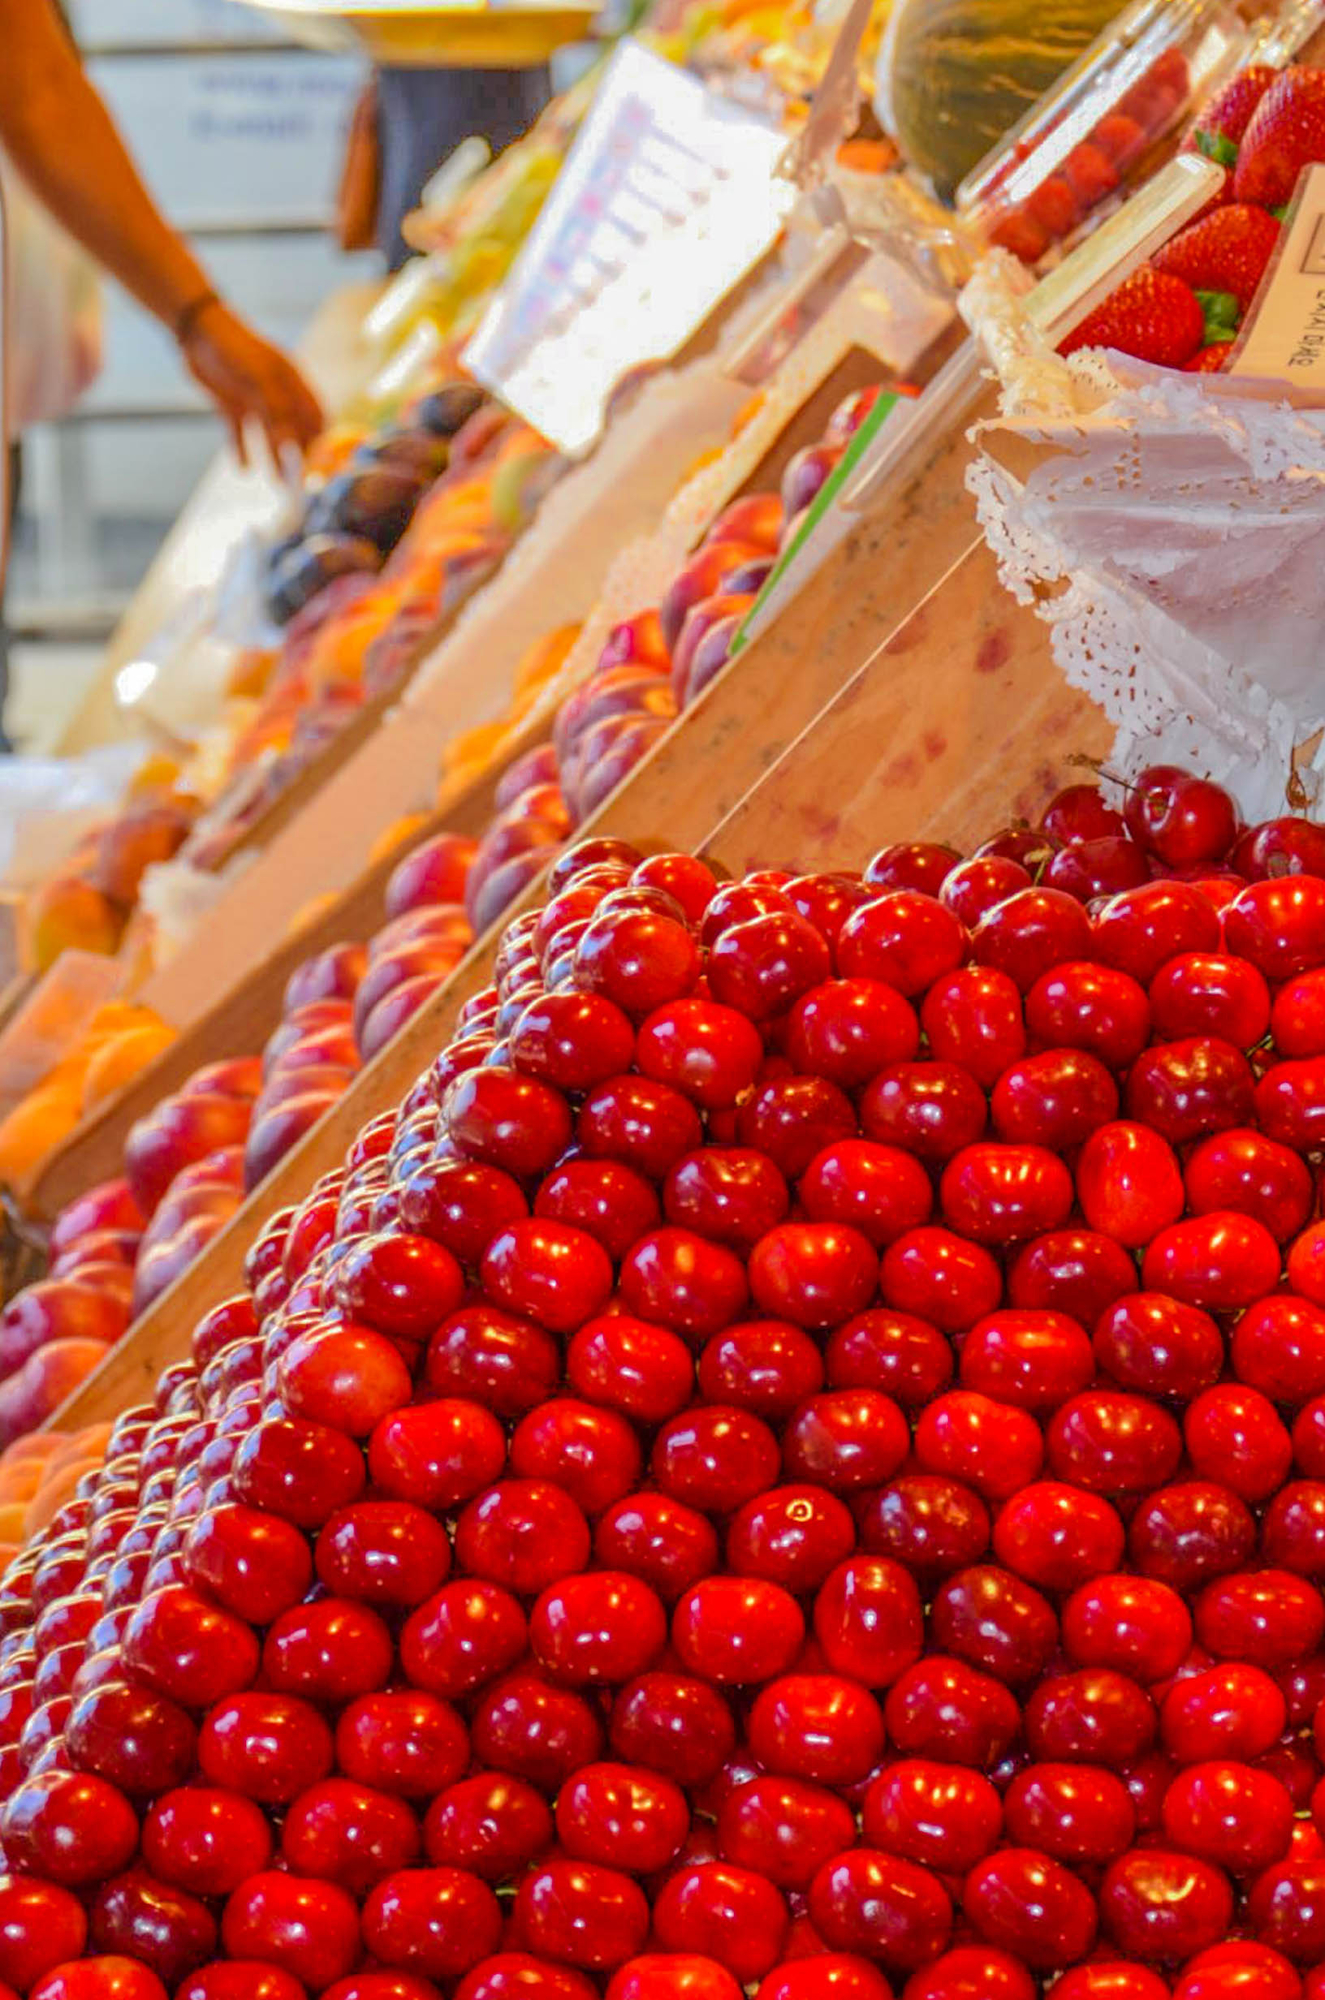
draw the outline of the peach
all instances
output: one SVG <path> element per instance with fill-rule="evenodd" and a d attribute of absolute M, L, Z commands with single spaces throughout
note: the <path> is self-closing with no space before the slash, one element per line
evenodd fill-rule
<path fill-rule="evenodd" d="M 106 1041 L 90 1057 L 82 1088 L 82 1108 L 85 1114 L 140 1075 L 176 1039 L 175 1032 L 164 1023 L 145 1023 L 140 1026 L 122 1031 Z"/>
<path fill-rule="evenodd" d="M 49 1430 L 25 1435 L 13 1441 L 0 1454 L 0 1467 L 5 1467 L 30 1459 L 46 1464 L 58 1457 L 71 1440 L 63 1434 Z"/>
<path fill-rule="evenodd" d="M 225 1229 L 240 1205 L 240 1196 L 227 1192 L 221 1203 L 189 1217 L 167 1238 L 145 1247 L 134 1275 L 133 1311 L 135 1318 L 143 1312 L 180 1277 L 214 1238 Z"/>
<path fill-rule="evenodd" d="M 310 898 L 300 905 L 290 918 L 285 928 L 286 939 L 292 939 L 318 922 L 340 903 L 339 891 L 328 890 Z"/>
<path fill-rule="evenodd" d="M 9 1505 L 16 1502 L 26 1506 L 38 1490 L 45 1476 L 47 1461 L 42 1458 L 16 1459 L 11 1465 L 0 1467 L 0 1505 Z"/>
<path fill-rule="evenodd" d="M 367 1064 L 400 1030 L 411 1017 L 445 985 L 448 973 L 425 973 L 412 976 L 395 987 L 380 1000 L 366 1019 L 361 1039 L 363 1058 Z"/>
<path fill-rule="evenodd" d="M 171 1193 L 181 1193 L 189 1187 L 220 1184 L 239 1190 L 243 1184 L 243 1146 L 238 1144 L 216 1148 L 183 1167 L 170 1183 Z"/>
<path fill-rule="evenodd" d="M 278 1066 L 269 1079 L 255 1110 L 255 1122 L 277 1105 L 311 1091 L 341 1094 L 352 1080 L 358 1065 L 353 1067 L 323 1064 L 286 1070 Z"/>
<path fill-rule="evenodd" d="M 168 1099 L 132 1127 L 125 1141 L 126 1176 L 138 1205 L 150 1216 L 180 1169 L 218 1148 L 245 1142 L 252 1112 L 248 1101 L 233 1097 L 205 1093 Z"/>
<path fill-rule="evenodd" d="M 555 846 L 536 846 L 515 855 L 500 866 L 487 878 L 475 899 L 472 917 L 475 934 L 478 938 L 523 890 L 543 872 L 557 850 Z M 368 1051 L 365 1045 L 364 1053 L 367 1060 Z"/>
<path fill-rule="evenodd" d="M 245 1151 L 245 1183 L 247 1191 L 253 1189 L 339 1098 L 341 1093 L 323 1089 L 304 1093 L 286 1101 L 255 1119 Z"/>
<path fill-rule="evenodd" d="M 674 649 L 687 613 L 692 605 L 721 589 L 727 576 L 742 563 L 763 553 L 762 549 L 747 542 L 726 540 L 708 542 L 688 561 L 667 586 L 658 609 L 659 622 L 669 655 Z"/>
<path fill-rule="evenodd" d="M 93 1286 L 71 1279 L 47 1279 L 24 1288 L 0 1312 L 0 1374 L 7 1375 L 23 1366 L 34 1352 L 50 1342 L 73 1338 L 108 1343 L 120 1338 L 128 1322 L 125 1308 L 109 1289 Z"/>
<path fill-rule="evenodd" d="M 75 1130 L 81 1115 L 81 1078 L 67 1075 L 47 1080 L 18 1102 L 0 1124 L 0 1182 L 18 1189 L 25 1188 L 57 1146 Z"/>
<path fill-rule="evenodd" d="M 231 1213 L 236 1205 L 239 1191 L 234 1185 L 221 1181 L 192 1184 L 179 1189 L 173 1184 L 163 1197 L 143 1238 L 136 1264 L 140 1268 L 145 1255 L 169 1241 L 190 1222 L 200 1216 Z"/>
<path fill-rule="evenodd" d="M 369 945 L 369 968 L 399 946 L 426 942 L 431 944 L 456 946 L 464 951 L 472 940 L 472 932 L 462 905 L 439 904 L 410 910 L 385 924 L 372 938 Z"/>
<path fill-rule="evenodd" d="M 283 997 L 283 1012 L 287 1015 L 310 1003 L 328 1000 L 352 998 L 363 975 L 367 954 L 362 944 L 348 942 L 330 946 L 296 967 L 286 984 Z"/>
<path fill-rule="evenodd" d="M 131 1268 L 135 1260 L 142 1231 L 106 1229 L 94 1231 L 77 1238 L 50 1263 L 46 1276 L 52 1278 L 72 1276 L 81 1268 L 91 1265 L 102 1267 L 113 1265 Z"/>
<path fill-rule="evenodd" d="M 102 1461 L 99 1457 L 75 1457 L 65 1460 L 42 1485 L 27 1506 L 23 1526 L 24 1540 L 30 1541 L 49 1525 L 64 1505 L 75 1497 L 78 1486 L 86 1473 L 98 1469 Z"/>
<path fill-rule="evenodd" d="M 494 804 L 499 811 L 504 810 L 532 786 L 557 783 L 558 776 L 558 761 L 555 747 L 550 741 L 534 747 L 512 763 L 499 779 L 494 792 Z"/>
<path fill-rule="evenodd" d="M 110 1300 L 118 1302 L 128 1311 L 132 1294 L 133 1266 L 117 1263 L 92 1261 L 80 1264 L 73 1270 L 61 1274 L 80 1284 L 103 1293 Z"/>
<path fill-rule="evenodd" d="M 25 1431 L 36 1429 L 46 1422 L 110 1351 L 108 1343 L 84 1338 L 56 1339 L 32 1354 L 19 1371 L 0 1384 L 0 1442 L 7 1443 Z"/>
<path fill-rule="evenodd" d="M 312 1030 L 287 1047 L 268 1068 L 268 1081 L 278 1073 L 287 1074 L 295 1070 L 328 1066 L 353 1069 L 358 1066 L 358 1052 L 352 1022 Z"/>
<path fill-rule="evenodd" d="M 0 1543 L 9 1544 L 19 1541 L 23 1535 L 25 1518 L 27 1510 L 27 1501 L 14 1500 L 0 1502 Z"/>
<path fill-rule="evenodd" d="M 749 610 L 754 601 L 754 595 L 720 592 L 695 604 L 687 614 L 673 657 L 671 673 L 671 685 L 679 705 L 683 707 L 688 699 L 694 658 L 698 648 L 709 631 L 717 624 Z"/>
<path fill-rule="evenodd" d="M 577 624 L 567 624 L 552 631 L 532 643 L 519 658 L 513 676 L 513 692 L 518 695 L 541 687 L 559 672 L 580 634 L 581 627 Z"/>
<path fill-rule="evenodd" d="M 375 960 L 364 980 L 356 1000 L 355 1023 L 358 1045 L 362 1047 L 364 1029 L 369 1017 L 379 1002 L 404 982 L 420 975 L 436 976 L 439 982 L 449 974 L 464 953 L 459 946 L 425 942 L 399 946 Z"/>
<path fill-rule="evenodd" d="M 50 1245 L 52 1252 L 58 1254 L 80 1237 L 107 1230 L 117 1230 L 141 1233 L 146 1221 L 125 1179 L 118 1177 L 94 1186 L 72 1200 L 62 1209 L 51 1230 Z"/>
<path fill-rule="evenodd" d="M 594 671 L 629 664 L 643 664 L 665 672 L 670 662 L 670 650 L 664 637 L 658 611 L 651 608 L 620 622 L 612 628 Z"/>
<path fill-rule="evenodd" d="M 125 912 L 89 881 L 58 876 L 36 890 L 27 905 L 27 950 L 35 970 L 45 973 L 66 949 L 75 948 L 112 956 L 119 946 L 125 923 Z"/>
<path fill-rule="evenodd" d="M 201 1066 L 181 1085 L 177 1095 L 182 1098 L 193 1098 L 204 1094 L 249 1101 L 256 1098 L 262 1086 L 262 1069 L 260 1057 L 241 1056 L 220 1060 Z"/>
<path fill-rule="evenodd" d="M 777 552 L 783 524 L 783 508 L 779 494 L 763 492 L 745 495 L 730 503 L 721 513 L 704 539 L 705 543 L 728 540 L 744 542 L 769 553 Z"/>
<path fill-rule="evenodd" d="M 170 859 L 184 842 L 190 827 L 189 816 L 169 804 L 144 806 L 111 822 L 98 837 L 96 858 L 89 878 L 93 886 L 114 902 L 130 906 L 136 902 L 142 877 L 147 868 Z"/>
<path fill-rule="evenodd" d="M 598 757 L 589 764 L 575 802 L 580 818 L 587 817 L 604 801 L 668 731 L 670 723 L 665 717 L 626 718 L 625 725 Z"/>
<path fill-rule="evenodd" d="M 443 832 L 418 845 L 402 858 L 388 880 L 384 899 L 386 915 L 396 917 L 423 904 L 453 904 L 463 900 L 466 880 L 477 851 L 477 842 L 467 836 Z"/>

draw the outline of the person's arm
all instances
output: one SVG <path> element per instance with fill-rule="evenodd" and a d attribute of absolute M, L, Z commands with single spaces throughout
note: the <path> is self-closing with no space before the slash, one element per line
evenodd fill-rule
<path fill-rule="evenodd" d="M 216 401 L 242 451 L 242 420 L 251 415 L 261 423 L 275 452 L 285 443 L 306 446 L 322 424 L 318 402 L 295 368 L 224 305 L 186 242 L 162 217 L 142 181 L 99 94 L 91 84 L 51 0 L 0 0 L 0 144 L 43 204 L 75 239 L 176 336 L 190 371 Z"/>

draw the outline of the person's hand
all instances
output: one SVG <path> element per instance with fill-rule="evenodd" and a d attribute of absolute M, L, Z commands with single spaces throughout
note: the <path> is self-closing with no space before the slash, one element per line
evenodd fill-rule
<path fill-rule="evenodd" d="M 229 427 L 241 463 L 247 463 L 243 422 L 251 417 L 261 424 L 275 463 L 280 466 L 284 449 L 292 445 L 301 455 L 324 425 L 318 400 L 293 364 L 276 348 L 261 338 L 219 300 L 200 313 L 180 344 L 189 371 L 212 398 Z"/>

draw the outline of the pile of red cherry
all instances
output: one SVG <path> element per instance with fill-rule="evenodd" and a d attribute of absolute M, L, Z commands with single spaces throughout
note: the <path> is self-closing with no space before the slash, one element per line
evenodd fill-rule
<path fill-rule="evenodd" d="M 1299 820 L 1242 832 L 1217 786 L 1157 769 L 1115 814 L 1086 786 L 964 862 L 938 846 L 890 846 L 860 875 L 761 873 L 721 886 L 703 861 L 591 841 L 556 862 L 548 905 L 508 925 L 491 987 L 399 1109 L 363 1129 L 343 1165 L 252 1246 L 248 1292 L 209 1313 L 149 1408 L 121 1419 L 106 1464 L 0 1588 L 0 2000 L 437 2000 L 1036 2000 L 1323 2000 L 1325 1981 L 1325 1247 L 1313 1162 L 1325 1136 L 1325 834 Z"/>

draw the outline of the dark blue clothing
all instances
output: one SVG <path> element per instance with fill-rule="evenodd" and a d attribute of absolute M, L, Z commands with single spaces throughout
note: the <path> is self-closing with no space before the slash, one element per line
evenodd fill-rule
<path fill-rule="evenodd" d="M 410 254 L 400 235 L 401 220 L 418 204 L 423 187 L 451 151 L 471 134 L 487 139 L 495 154 L 523 134 L 548 102 L 552 86 L 547 68 L 515 70 L 386 68 L 378 73 L 378 100 L 382 163 L 377 242 L 393 270 Z"/>

